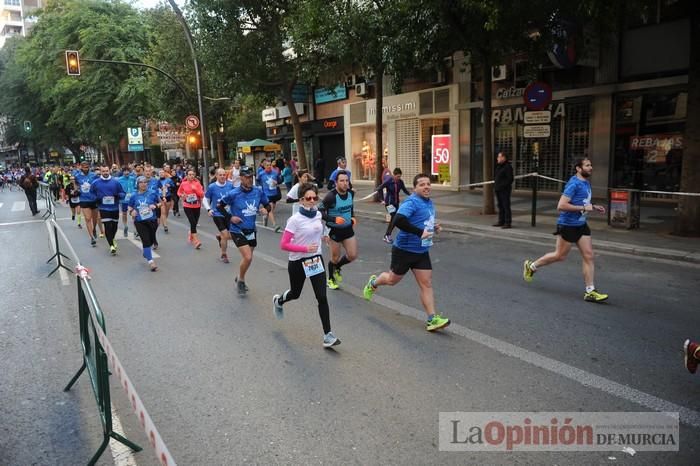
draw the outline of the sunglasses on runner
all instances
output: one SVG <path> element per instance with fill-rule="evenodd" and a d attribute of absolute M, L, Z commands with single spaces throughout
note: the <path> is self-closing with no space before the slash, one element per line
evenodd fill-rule
<path fill-rule="evenodd" d="M 317 195 L 312 197 L 305 197 L 304 199 L 307 201 L 317 201 L 318 199 Z"/>

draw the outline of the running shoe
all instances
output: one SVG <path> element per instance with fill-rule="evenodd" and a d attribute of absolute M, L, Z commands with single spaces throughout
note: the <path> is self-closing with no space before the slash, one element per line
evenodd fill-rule
<path fill-rule="evenodd" d="M 276 234 L 277 233 L 280 233 L 281 231 L 281 227 L 279 226 L 275 226 L 274 230 Z"/>
<path fill-rule="evenodd" d="M 83 228 L 82 225 L 82 224 L 78 223 L 77 226 L 80 230 L 81 229 Z"/>
<path fill-rule="evenodd" d="M 73 221 L 75 221 L 75 216 L 72 216 L 71 219 Z"/>
<path fill-rule="evenodd" d="M 152 272 L 156 272 L 158 269 L 157 265 L 156 264 L 153 260 L 150 260 L 149 263 L 150 269 Z"/>
<path fill-rule="evenodd" d="M 202 244 L 201 241 L 197 241 L 194 245 L 194 248 L 198 250 L 201 249 Z"/>
<path fill-rule="evenodd" d="M 167 233 L 169 232 L 168 226 L 164 226 L 164 232 Z"/>
<path fill-rule="evenodd" d="M 283 305 L 279 304 L 279 300 L 281 296 L 279 294 L 275 294 L 273 297 L 273 309 L 275 317 L 279 320 L 282 320 L 284 316 L 283 309 Z"/>
<path fill-rule="evenodd" d="M 523 266 L 523 279 L 527 282 L 532 282 L 533 280 L 534 273 L 530 267 L 533 262 L 529 260 L 525 260 Z"/>
<path fill-rule="evenodd" d="M 229 260 L 227 254 L 222 254 L 220 258 L 220 259 L 223 263 L 228 264 L 229 262 Z"/>
<path fill-rule="evenodd" d="M 152 248 L 153 250 L 157 250 L 159 246 L 160 245 L 156 242 L 157 243 L 153 243 Z"/>
<path fill-rule="evenodd" d="M 369 301 L 372 299 L 374 292 L 375 294 L 376 288 L 371 284 L 376 280 L 377 276 L 375 275 L 371 275 L 368 281 L 363 290 L 363 294 L 365 299 Z"/>
<path fill-rule="evenodd" d="M 433 332 L 449 326 L 450 322 L 449 319 L 443 317 L 438 314 L 434 314 L 426 323 L 426 331 Z"/>
<path fill-rule="evenodd" d="M 606 301 L 608 299 L 608 295 L 607 294 L 601 293 L 594 289 L 594 290 L 591 291 L 584 294 L 584 300 L 590 302 L 594 302 L 598 303 Z"/>
<path fill-rule="evenodd" d="M 333 274 L 334 281 L 338 284 L 342 283 L 343 279 L 340 268 L 336 266 L 334 269 Z"/>
<path fill-rule="evenodd" d="M 95 237 L 91 238 L 91 243 L 90 243 L 92 247 L 96 247 L 97 242 L 95 238 L 93 238 Z"/>
<path fill-rule="evenodd" d="M 332 332 L 328 332 L 328 333 L 324 335 L 323 344 L 324 347 L 327 348 L 341 344 L 341 342 Z"/>
<path fill-rule="evenodd" d="M 340 287 L 332 277 L 327 280 L 327 285 L 329 289 L 336 290 Z"/>
<path fill-rule="evenodd" d="M 388 235 L 386 235 L 383 237 L 383 241 L 388 244 L 391 244 L 393 242 L 392 238 Z"/>
<path fill-rule="evenodd" d="M 100 237 L 101 239 L 105 237 L 105 234 L 104 233 L 100 233 L 99 235 L 99 239 Z"/>
<path fill-rule="evenodd" d="M 125 238 L 128 237 L 128 228 L 126 225 L 123 229 L 123 235 Z"/>
<path fill-rule="evenodd" d="M 110 246 L 110 252 L 112 256 L 116 256 L 117 252 L 117 248 L 114 246 Z"/>
<path fill-rule="evenodd" d="M 696 355 L 700 346 L 698 343 L 693 342 L 689 339 L 686 339 L 683 346 L 684 354 L 684 358 L 685 366 L 690 373 L 696 373 L 698 365 L 698 359 Z"/>
<path fill-rule="evenodd" d="M 138 232 L 134 232 L 134 238 L 136 239 L 140 239 L 140 234 L 139 236 Z"/>
<path fill-rule="evenodd" d="M 245 295 L 249 290 L 249 289 L 245 283 L 246 282 L 240 281 L 239 280 L 236 276 L 235 281 L 237 284 L 237 290 L 239 295 Z"/>

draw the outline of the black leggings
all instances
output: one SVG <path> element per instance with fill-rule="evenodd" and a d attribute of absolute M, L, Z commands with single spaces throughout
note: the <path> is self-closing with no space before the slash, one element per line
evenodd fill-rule
<path fill-rule="evenodd" d="M 118 221 L 119 211 L 106 211 L 102 210 L 100 213 L 100 218 L 105 230 L 105 234 L 107 241 L 110 246 L 114 246 L 114 239 L 116 235 L 118 228 Z"/>
<path fill-rule="evenodd" d="M 385 234 L 386 236 L 390 236 L 395 226 L 394 220 L 395 220 L 396 211 L 394 211 L 394 212 L 390 214 L 390 221 Z"/>
<path fill-rule="evenodd" d="M 189 207 L 183 207 L 185 213 L 188 220 L 190 224 L 190 231 L 193 235 L 197 233 L 197 224 L 199 220 L 200 216 L 200 207 L 193 208 Z"/>
<path fill-rule="evenodd" d="M 142 242 L 144 248 L 151 247 L 154 243 L 157 226 L 156 220 L 147 220 L 145 221 L 137 221 L 134 223 L 137 231 Z"/>
<path fill-rule="evenodd" d="M 312 276 L 310 279 L 318 305 L 319 314 L 322 323 L 324 334 L 331 331 L 328 302 L 326 295 L 326 274 L 325 272 Z M 306 277 L 301 260 L 289 261 L 288 271 L 290 282 L 290 289 L 284 292 L 279 301 L 279 305 L 292 300 L 298 299 L 303 288 Z"/>

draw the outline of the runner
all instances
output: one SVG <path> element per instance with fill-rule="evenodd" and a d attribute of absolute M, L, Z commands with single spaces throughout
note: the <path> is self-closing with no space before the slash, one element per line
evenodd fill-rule
<path fill-rule="evenodd" d="M 281 249 L 289 252 L 288 272 L 290 284 L 290 288 L 281 295 L 277 294 L 273 296 L 273 309 L 278 320 L 283 318 L 283 305 L 288 302 L 299 298 L 307 276 L 311 282 L 316 299 L 324 333 L 323 346 L 328 347 L 339 345 L 340 341 L 331 331 L 328 300 L 326 295 L 325 280 L 325 271 L 323 263 L 321 240 L 323 235 L 324 228 L 322 216 L 316 207 L 318 200 L 318 189 L 314 185 L 307 183 L 298 188 L 302 196 L 299 202 L 300 206 L 299 212 L 289 217 L 280 245 Z"/>
<path fill-rule="evenodd" d="M 203 188 L 200 182 L 196 179 L 194 170 L 189 170 L 185 179 L 181 183 L 177 193 L 178 197 L 183 198 L 183 208 L 190 225 L 190 231 L 188 235 L 188 242 L 192 244 L 197 249 L 201 249 L 201 243 L 197 235 L 197 224 L 200 217 L 201 201 L 204 196 Z"/>
<path fill-rule="evenodd" d="M 216 181 L 209 185 L 202 201 L 203 205 L 214 222 L 219 233 L 216 236 L 221 252 L 220 260 L 224 263 L 229 264 L 229 259 L 227 253 L 227 243 L 231 238 L 229 232 L 229 225 L 230 215 L 228 211 L 221 212 L 217 207 L 220 200 L 230 191 L 234 189 L 232 184 L 226 180 L 226 172 L 222 169 L 216 170 Z"/>
<path fill-rule="evenodd" d="M 241 164 L 240 159 L 236 158 L 233 163 L 232 167 L 229 174 L 228 179 L 234 187 L 240 187 L 240 172 Z"/>
<path fill-rule="evenodd" d="M 85 219 L 86 230 L 90 238 L 90 242 L 93 247 L 96 247 L 96 240 L 95 235 L 97 222 L 99 222 L 97 207 L 97 201 L 95 196 L 91 189 L 92 182 L 97 178 L 94 173 L 90 172 L 88 162 L 84 161 L 80 165 L 80 169 L 74 175 L 77 184 L 80 188 L 80 207 Z M 100 225 L 101 230 L 104 227 Z"/>
<path fill-rule="evenodd" d="M 402 172 L 398 167 L 393 170 L 393 177 L 390 177 L 386 180 L 377 188 L 377 192 L 381 193 L 386 188 L 386 193 L 384 198 L 384 202 L 387 212 L 390 216 L 390 221 L 383 239 L 386 243 L 391 244 L 392 242 L 391 234 L 395 225 L 394 224 L 395 215 L 400 203 L 399 201 L 400 191 L 403 191 L 406 195 L 410 195 L 406 188 L 402 178 L 401 180 Z"/>
<path fill-rule="evenodd" d="M 114 239 L 118 229 L 119 215 L 119 201 L 125 197 L 125 193 L 120 183 L 110 175 L 110 167 L 103 165 L 100 169 L 101 173 L 100 177 L 92 182 L 91 191 L 95 196 L 100 213 L 101 220 L 105 227 L 107 241 L 110 247 L 110 253 L 114 256 L 117 252 L 117 245 Z"/>
<path fill-rule="evenodd" d="M 288 192 L 286 196 L 286 203 L 292 203 L 292 215 L 298 212 L 299 208 L 299 195 L 298 191 L 300 185 L 311 182 L 315 180 L 310 174 L 307 169 L 300 169 L 295 175 L 295 183 L 292 187 Z"/>
<path fill-rule="evenodd" d="M 369 302 L 379 286 L 392 286 L 398 284 L 409 270 L 412 270 L 420 291 L 420 298 L 428 318 L 426 322 L 426 330 L 432 332 L 447 327 L 450 323 L 449 319 L 443 317 L 435 312 L 434 293 L 432 286 L 432 268 L 429 251 L 433 243 L 433 235 L 439 233 L 441 229 L 440 224 L 435 221 L 435 208 L 430 198 L 431 190 L 431 183 L 429 175 L 423 174 L 417 174 L 413 181 L 414 193 L 401 204 L 395 216 L 395 225 L 400 231 L 393 242 L 390 271 L 382 273 L 378 276 L 372 275 L 364 288 L 364 296 Z"/>
<path fill-rule="evenodd" d="M 179 188 L 184 178 L 179 176 L 177 171 L 174 171 L 171 167 L 170 169 L 171 179 L 173 183 L 171 190 L 172 194 L 172 211 L 174 216 L 180 217 L 180 197 L 178 194 Z"/>
<path fill-rule="evenodd" d="M 340 156 L 336 158 L 337 163 L 337 167 L 333 170 L 329 176 L 328 189 L 330 190 L 335 188 L 337 176 L 339 172 L 344 171 L 347 175 L 349 181 L 351 177 L 351 172 L 347 168 L 347 162 L 345 156 Z"/>
<path fill-rule="evenodd" d="M 239 273 L 235 280 L 239 295 L 244 295 L 248 290 L 245 281 L 245 275 L 252 262 L 254 249 L 257 245 L 256 217 L 259 210 L 265 216 L 270 206 L 269 202 L 260 186 L 253 186 L 253 169 L 245 166 L 240 169 L 241 186 L 230 191 L 221 199 L 217 205 L 219 212 L 225 211 L 223 206 L 229 206 L 231 217 L 228 225 L 230 237 L 238 249 L 241 256 L 241 260 L 239 268 Z"/>
<path fill-rule="evenodd" d="M 69 205 L 71 212 L 71 217 L 72 221 L 76 221 L 76 214 L 77 216 L 77 224 L 78 228 L 82 229 L 81 220 L 80 197 L 80 189 L 73 175 L 70 175 L 70 183 L 66 189 L 68 196 L 69 201 Z"/>
<path fill-rule="evenodd" d="M 158 267 L 153 259 L 151 247 L 152 247 L 157 227 L 157 219 L 155 211 L 159 202 L 159 198 L 157 194 L 147 189 L 149 182 L 146 177 L 142 176 L 137 179 L 137 191 L 131 196 L 129 201 L 130 213 L 134 221 L 134 225 L 139 234 L 143 247 L 143 256 L 147 261 L 150 267 L 151 271 L 155 272 Z"/>
<path fill-rule="evenodd" d="M 330 239 L 331 258 L 328 264 L 328 279 L 327 284 L 330 289 L 338 289 L 342 279 L 341 267 L 357 259 L 357 241 L 354 235 L 353 227 L 356 223 L 353 209 L 354 191 L 349 189 L 349 175 L 344 171 L 339 171 L 336 176 L 336 187 L 326 194 L 320 207 L 325 222 L 330 229 L 328 235 Z M 341 245 L 345 249 L 345 253 L 341 258 Z"/>
<path fill-rule="evenodd" d="M 155 204 L 156 206 L 154 213 L 156 217 L 156 228 L 152 235 L 152 249 L 157 250 L 159 246 L 157 239 L 157 231 L 161 216 L 161 198 L 162 192 L 159 187 L 161 181 L 153 176 L 153 167 L 147 164 L 144 168 L 144 172 L 147 183 L 147 190 L 151 192 L 158 197 L 159 201 Z"/>
<path fill-rule="evenodd" d="M 170 167 L 166 163 L 160 171 L 160 176 L 158 182 L 158 188 L 160 192 L 161 200 L 161 210 L 160 223 L 163 227 L 165 234 L 169 232 L 167 221 L 168 221 L 168 216 L 173 205 L 172 195 L 174 184 L 170 172 Z"/>
<path fill-rule="evenodd" d="M 281 228 L 276 223 L 274 215 L 274 212 L 276 204 L 281 198 L 281 191 L 279 185 L 283 182 L 278 170 L 273 168 L 269 160 L 265 160 L 263 163 L 263 171 L 258 175 L 257 180 L 269 202 L 270 208 L 267 215 L 264 219 L 264 226 L 268 226 L 268 219 L 272 221 L 272 226 L 275 232 L 280 232 Z"/>
<path fill-rule="evenodd" d="M 130 196 L 135 192 L 136 188 L 135 184 L 136 176 L 130 172 L 129 168 L 125 166 L 123 169 L 122 174 L 118 179 L 119 182 L 125 194 L 124 199 L 120 201 L 121 218 L 123 225 L 123 236 L 128 238 L 128 219 L 127 214 Z"/>
<path fill-rule="evenodd" d="M 590 229 L 587 223 L 587 216 L 588 212 L 596 211 L 600 213 L 605 213 L 605 207 L 591 203 L 592 192 L 589 180 L 593 170 L 591 162 L 588 158 L 578 158 L 575 163 L 576 174 L 571 177 L 565 186 L 557 207 L 560 213 L 558 219 L 556 232 L 557 238 L 555 251 L 547 254 L 534 261 L 525 260 L 523 267 L 523 277 L 526 282 L 531 282 L 536 271 L 541 267 L 560 261 L 564 261 L 571 249 L 573 244 L 577 245 L 582 257 L 585 288 L 584 301 L 599 303 L 608 300 L 608 295 L 597 291 L 594 285 L 594 256 Z"/>

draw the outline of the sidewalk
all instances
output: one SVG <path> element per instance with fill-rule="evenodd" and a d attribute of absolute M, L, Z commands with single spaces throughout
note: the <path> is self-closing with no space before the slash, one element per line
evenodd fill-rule
<path fill-rule="evenodd" d="M 549 193 L 542 194 L 538 199 L 536 227 L 531 227 L 531 198 L 529 194 L 514 193 L 512 197 L 513 229 L 505 230 L 490 226 L 497 222 L 497 215 L 481 215 L 483 197 L 480 191 L 470 191 L 452 192 L 433 190 L 432 198 L 436 206 L 439 220 L 447 231 L 460 232 L 472 232 L 502 238 L 518 240 L 526 239 L 542 242 L 554 247 L 554 233 L 557 217 L 556 204 L 560 196 Z M 647 206 L 641 205 L 641 225 L 639 229 L 631 230 L 612 228 L 607 224 L 607 215 L 590 215 L 589 225 L 593 233 L 595 249 L 599 250 L 696 263 L 700 263 L 700 238 L 686 238 L 671 235 L 676 215 L 675 206 Z M 385 214 L 384 205 L 369 201 L 356 201 L 355 212 L 358 216 L 383 220 Z M 358 200 L 371 192 L 370 186 L 355 186 Z"/>

